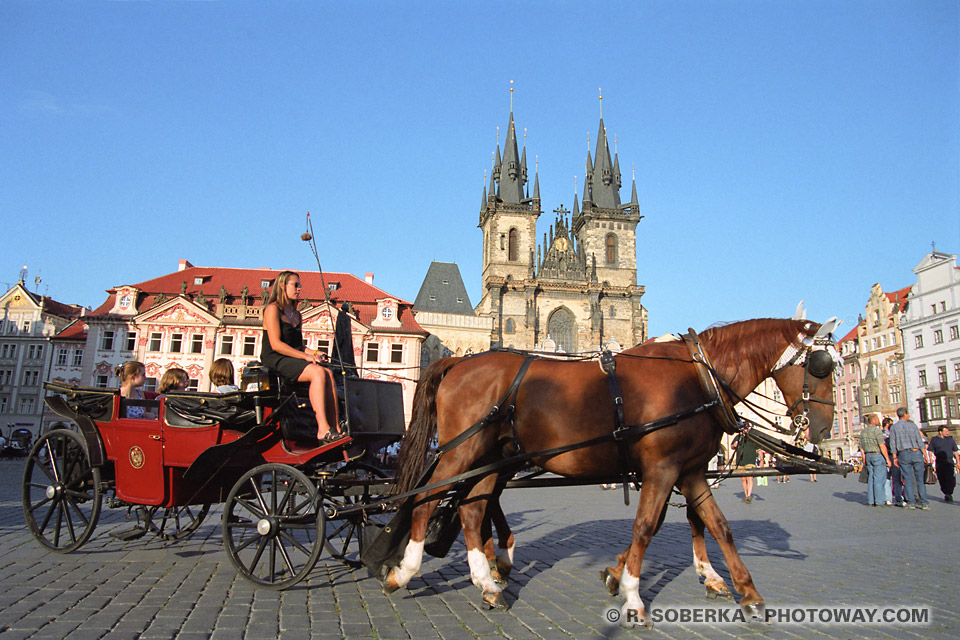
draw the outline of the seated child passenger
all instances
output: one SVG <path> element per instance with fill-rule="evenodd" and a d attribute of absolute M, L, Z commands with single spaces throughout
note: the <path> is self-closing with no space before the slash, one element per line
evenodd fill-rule
<path fill-rule="evenodd" d="M 120 397 L 130 400 L 153 400 L 156 394 L 143 392 L 141 388 L 145 382 L 145 365 L 138 361 L 128 361 L 115 368 L 115 374 L 120 381 Z M 140 419 L 154 419 L 157 415 L 143 406 L 126 406 L 124 414 L 120 417 Z"/>
<path fill-rule="evenodd" d="M 235 376 L 234 369 L 231 361 L 225 358 L 219 358 L 213 362 L 209 374 L 211 385 L 215 393 L 227 393 L 239 391 L 239 387 L 234 384 Z"/>
<path fill-rule="evenodd" d="M 165 372 L 161 378 L 158 388 L 158 393 L 162 395 L 171 391 L 185 391 L 189 384 L 189 376 L 186 371 L 180 368 L 171 368 Z"/>

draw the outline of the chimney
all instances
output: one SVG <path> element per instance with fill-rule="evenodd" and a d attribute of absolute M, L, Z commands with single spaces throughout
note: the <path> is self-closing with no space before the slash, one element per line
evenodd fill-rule
<path fill-rule="evenodd" d="M 184 259 L 180 259 L 179 262 L 178 272 L 185 270 L 185 269 L 195 267 L 189 261 Z"/>
<path fill-rule="evenodd" d="M 374 280 L 374 273 L 368 272 L 366 273 L 365 274 L 365 279 L 366 283 L 372 285 Z"/>

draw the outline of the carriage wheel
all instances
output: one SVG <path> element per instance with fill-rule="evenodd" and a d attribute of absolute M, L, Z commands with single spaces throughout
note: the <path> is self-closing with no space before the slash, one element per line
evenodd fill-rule
<path fill-rule="evenodd" d="M 324 519 L 322 510 L 318 508 L 319 500 L 317 489 L 303 473 L 289 465 L 271 463 L 259 466 L 245 473 L 230 491 L 224 507 L 223 520 L 223 539 L 229 559 L 242 576 L 254 583 L 267 588 L 282 589 L 292 586 L 305 578 L 315 565 L 321 551 L 324 531 Z"/>
<path fill-rule="evenodd" d="M 164 540 L 180 540 L 188 537 L 199 528 L 209 511 L 211 504 L 184 506 L 166 508 L 151 506 L 139 506 L 139 512 L 148 530 Z"/>
<path fill-rule="evenodd" d="M 22 502 L 25 519 L 30 531 L 41 544 L 57 552 L 70 552 L 80 547 L 89 539 L 97 523 L 101 508 L 102 494 L 100 469 L 91 466 L 87 444 L 81 436 L 71 431 L 57 429 L 41 436 L 31 449 L 25 465 L 22 486 Z"/>
<path fill-rule="evenodd" d="M 369 503 L 379 498 L 379 495 L 371 495 L 370 483 L 359 485 L 344 486 L 342 490 L 334 489 L 335 495 L 327 496 L 326 505 L 328 523 L 326 529 L 325 547 L 332 556 L 353 567 L 361 566 L 360 556 L 364 548 L 364 529 L 370 525 L 386 525 L 389 521 L 392 513 L 380 513 L 358 512 L 339 517 L 332 515 L 335 509 Z M 351 462 L 339 470 L 332 478 L 334 488 L 338 479 L 357 479 L 373 481 L 386 478 L 384 472 L 374 466 L 357 462 Z"/>

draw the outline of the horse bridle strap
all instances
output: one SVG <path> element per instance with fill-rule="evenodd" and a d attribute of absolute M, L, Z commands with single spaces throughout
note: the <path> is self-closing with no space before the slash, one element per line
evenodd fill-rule
<path fill-rule="evenodd" d="M 699 337 L 693 329 L 689 328 L 688 333 L 681 336 L 690 353 L 698 375 L 702 389 L 708 398 L 717 402 L 715 413 L 726 434 L 736 434 L 740 428 L 739 420 L 734 410 L 724 400 L 720 383 L 717 379 L 715 371 L 708 358 Z"/>

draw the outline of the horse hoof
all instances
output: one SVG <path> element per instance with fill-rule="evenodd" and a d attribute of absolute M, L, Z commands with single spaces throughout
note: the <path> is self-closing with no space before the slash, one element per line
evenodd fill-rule
<path fill-rule="evenodd" d="M 394 572 L 390 571 L 381 581 L 381 584 L 384 595 L 389 595 L 398 590 L 399 586 L 396 581 L 391 574 Z"/>
<path fill-rule="evenodd" d="M 611 573 L 608 568 L 600 571 L 600 578 L 608 592 L 611 596 L 615 596 L 618 592 L 619 588 L 619 582 Z"/>
<path fill-rule="evenodd" d="M 757 620 L 764 620 L 765 609 L 765 605 L 763 601 L 759 601 L 745 604 L 741 602 L 741 607 L 745 616 L 750 619 Z"/>
<path fill-rule="evenodd" d="M 720 598 L 727 599 L 732 599 L 732 594 L 729 590 L 725 589 L 717 589 L 710 587 L 706 587 L 706 599 L 716 599 Z"/>
<path fill-rule="evenodd" d="M 503 588 L 507 586 L 507 581 L 502 575 L 497 572 L 492 572 L 491 576 L 496 586 Z"/>
<path fill-rule="evenodd" d="M 482 598 L 483 603 L 488 609 L 507 610 L 508 606 L 502 592 L 498 591 L 499 592 L 493 592 L 483 593 Z"/>

